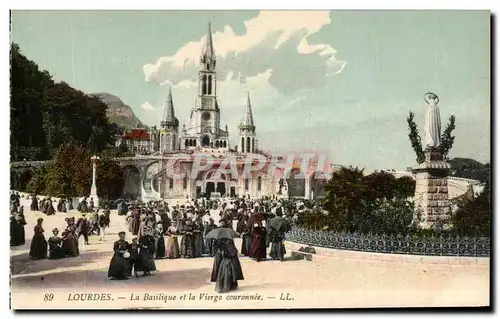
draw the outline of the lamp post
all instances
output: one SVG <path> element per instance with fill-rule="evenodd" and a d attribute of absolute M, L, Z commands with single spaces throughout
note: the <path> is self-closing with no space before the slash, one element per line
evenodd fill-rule
<path fill-rule="evenodd" d="M 91 189 L 90 198 L 93 198 L 94 204 L 95 207 L 99 207 L 99 199 L 97 195 L 96 178 L 96 168 L 97 162 L 100 158 L 97 156 L 95 155 L 91 157 L 92 165 L 92 184 Z"/>

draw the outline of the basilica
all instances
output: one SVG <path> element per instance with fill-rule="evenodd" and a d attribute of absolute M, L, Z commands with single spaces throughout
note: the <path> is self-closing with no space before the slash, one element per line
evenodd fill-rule
<path fill-rule="evenodd" d="M 246 105 L 242 107 L 243 118 L 238 127 L 239 135 L 236 139 L 236 145 L 231 145 L 227 125 L 221 128 L 221 112 L 217 99 L 217 80 L 216 71 L 217 61 L 213 45 L 210 23 L 207 36 L 201 53 L 198 74 L 198 95 L 187 122 L 181 126 L 179 120 L 175 115 L 175 106 L 171 89 L 166 100 L 164 115 L 159 127 L 150 131 L 151 153 L 143 158 L 144 167 L 138 171 L 139 196 L 144 200 L 151 200 L 163 198 L 227 197 L 241 196 L 260 197 L 265 195 L 290 196 L 290 188 L 298 188 L 298 197 L 319 197 L 323 188 L 307 177 L 303 183 L 287 183 L 285 178 L 279 175 L 280 169 L 273 169 L 279 174 L 268 174 L 273 163 L 269 161 L 261 168 L 243 172 L 245 166 L 259 165 L 253 162 L 255 153 L 271 159 L 271 154 L 267 154 L 258 148 L 256 129 L 249 94 Z M 209 168 L 201 170 L 193 170 L 198 164 L 195 158 L 201 154 L 210 158 L 214 164 Z M 217 173 L 228 157 L 236 158 L 236 168 L 229 172 Z M 124 192 L 134 187 L 130 185 L 130 178 L 127 178 Z M 183 175 L 182 179 L 174 178 L 174 174 Z M 141 161 L 140 155 L 134 160 Z"/>

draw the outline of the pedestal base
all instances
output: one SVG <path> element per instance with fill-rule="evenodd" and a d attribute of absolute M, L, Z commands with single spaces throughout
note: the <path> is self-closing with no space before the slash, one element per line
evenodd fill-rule
<path fill-rule="evenodd" d="M 419 218 L 419 223 L 421 228 L 429 228 L 435 226 L 439 223 L 444 229 L 447 225 L 451 216 L 451 207 L 448 195 L 448 188 L 447 177 L 449 172 L 450 166 L 447 162 L 443 161 L 438 151 L 433 150 L 426 150 L 426 161 L 413 169 L 416 174 L 415 207 L 419 216 L 414 216 Z"/>
<path fill-rule="evenodd" d="M 98 208 L 99 206 L 99 199 L 97 195 L 97 188 L 95 187 L 91 187 L 91 191 L 88 200 L 90 201 L 91 197 L 92 198 L 94 203 L 94 207 Z"/>

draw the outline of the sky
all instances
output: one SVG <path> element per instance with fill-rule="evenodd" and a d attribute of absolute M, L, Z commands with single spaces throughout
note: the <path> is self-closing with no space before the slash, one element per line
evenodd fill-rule
<path fill-rule="evenodd" d="M 197 95 L 197 72 L 200 55 L 210 21 L 217 60 L 218 99 L 221 112 L 222 128 L 227 123 L 233 145 L 237 140 L 237 126 L 243 117 L 248 92 L 251 98 L 254 119 L 260 148 L 279 153 L 307 150 L 327 153 L 330 162 L 374 169 L 404 169 L 415 164 L 415 155 L 410 145 L 406 120 L 409 111 L 413 111 L 423 139 L 423 125 L 427 105 L 422 97 L 429 91 L 438 94 L 443 130 L 451 114 L 456 116 L 455 142 L 450 157 L 470 157 L 485 163 L 490 161 L 490 16 L 488 11 L 125 11 L 12 11 L 11 40 L 17 43 L 26 56 L 51 73 L 56 81 L 63 81 L 87 93 L 106 92 L 120 97 L 146 125 L 159 125 L 168 93 L 171 87 L 176 115 L 182 124 L 187 121 Z"/>

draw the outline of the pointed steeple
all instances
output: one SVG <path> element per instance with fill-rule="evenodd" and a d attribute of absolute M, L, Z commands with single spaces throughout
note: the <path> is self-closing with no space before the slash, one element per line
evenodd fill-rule
<path fill-rule="evenodd" d="M 247 98 L 247 103 L 243 120 L 240 127 L 244 129 L 247 129 L 253 132 L 255 129 L 255 128 L 252 111 L 250 97 L 249 92 Z"/>
<path fill-rule="evenodd" d="M 178 127 L 179 120 L 175 117 L 171 88 L 169 88 L 169 94 L 166 102 L 163 120 L 162 122 L 162 126 L 169 126 Z"/>
<path fill-rule="evenodd" d="M 216 60 L 216 56 L 214 51 L 213 44 L 212 35 L 211 24 L 209 21 L 208 28 L 207 38 L 203 47 L 201 59 L 201 61 L 205 63 L 210 61 L 214 61 Z"/>

